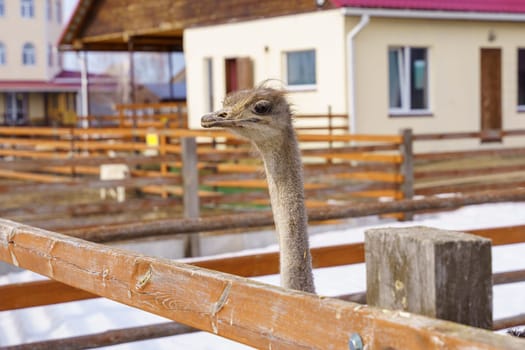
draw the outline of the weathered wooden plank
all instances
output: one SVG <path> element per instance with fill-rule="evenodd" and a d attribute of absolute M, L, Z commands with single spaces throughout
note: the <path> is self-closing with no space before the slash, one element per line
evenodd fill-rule
<path fill-rule="evenodd" d="M 355 134 L 333 135 L 325 135 L 303 134 L 299 134 L 298 138 L 300 142 L 308 142 L 331 141 L 350 142 L 354 141 L 359 142 L 385 142 L 398 144 L 402 142 L 402 138 L 397 135 L 377 135 Z"/>
<path fill-rule="evenodd" d="M 131 342 L 189 333 L 196 331 L 196 329 L 172 322 L 166 323 L 108 331 L 101 333 L 75 337 L 23 344 L 16 346 L 5 347 L 5 350 L 36 350 L 53 350 L 59 348 L 87 348 L 121 344 Z M 495 330 L 519 326 L 525 322 L 525 314 L 515 316 L 494 321 L 494 327 Z M 361 300 L 362 295 L 358 295 L 343 296 L 347 299 L 341 299 L 348 301 Z M 364 302 L 359 303 L 364 305 Z"/>
<path fill-rule="evenodd" d="M 494 321 L 494 327 L 493 325 L 494 330 L 499 330 L 507 328 L 514 327 L 523 326 L 525 323 L 525 313 L 522 313 L 517 315 L 497 320 Z"/>
<path fill-rule="evenodd" d="M 372 162 L 378 162 L 387 163 L 400 164 L 403 160 L 401 155 L 397 154 L 390 155 L 390 154 L 361 153 L 354 153 L 356 154 L 348 153 L 341 154 L 335 153 L 330 153 L 328 152 L 324 154 L 316 154 L 315 156 L 333 160 L 335 159 L 355 161 Z"/>
<path fill-rule="evenodd" d="M 61 283 L 50 280 L 39 281 L 6 285 L 0 286 L 0 294 L 3 296 L 0 299 L 0 311 L 10 310 L 23 308 L 60 303 L 95 298 L 99 296 Z"/>
<path fill-rule="evenodd" d="M 402 198 L 407 199 L 412 199 L 414 195 L 414 162 L 413 139 L 413 134 L 411 129 L 404 129 L 400 131 L 403 141 L 400 146 L 400 151 L 402 158 L 402 162 L 400 165 L 400 173 L 402 174 L 403 180 L 400 186 L 400 190 Z M 413 213 L 409 212 L 400 213 L 400 219 L 406 221 L 413 219 Z"/>
<path fill-rule="evenodd" d="M 395 310 L 402 310 L 488 329 L 492 329 L 492 298 L 491 247 L 490 240 L 465 233 L 433 229 L 426 227 L 412 227 L 408 228 L 392 228 L 370 229 L 365 232 L 366 267 L 367 273 L 367 304 Z"/>
<path fill-rule="evenodd" d="M 440 133 L 416 134 L 414 140 L 417 141 L 446 140 L 455 139 L 476 138 L 477 139 L 481 138 L 482 133 L 478 131 L 476 132 L 462 132 Z M 521 136 L 525 135 L 525 129 L 517 129 L 515 130 L 501 130 L 502 136 Z"/>
<path fill-rule="evenodd" d="M 414 157 L 415 161 L 443 160 L 460 159 L 467 159 L 475 157 L 488 156 L 520 156 L 525 155 L 525 148 L 521 148 L 515 147 L 516 148 L 493 149 L 485 149 L 477 150 L 461 151 L 422 153 L 417 153 Z"/>
<path fill-rule="evenodd" d="M 514 188 L 525 188 L 525 181 L 518 179 L 518 180 L 499 182 L 471 183 L 466 183 L 446 185 L 422 186 L 416 187 L 415 192 L 418 195 L 425 195 L 425 196 L 443 193 L 461 193 L 465 194 L 490 191 L 498 191 L 511 190 Z"/>
<path fill-rule="evenodd" d="M 195 138 L 181 138 L 182 154 L 182 158 L 183 166 L 182 170 L 183 186 L 183 196 L 184 218 L 198 218 L 200 215 L 199 188 L 198 179 L 199 181 L 198 170 L 197 144 Z M 200 256 L 200 238 L 198 234 L 194 234 L 192 235 L 187 235 L 185 241 L 186 239 L 185 256 Z"/>
<path fill-rule="evenodd" d="M 156 259 L 68 237 L 0 219 L 0 259 L 71 285 L 155 314 L 258 348 L 289 349 L 326 349 L 347 348 L 350 335 L 358 333 L 369 350 L 389 348 L 420 349 L 459 349 L 468 347 L 482 349 L 522 349 L 523 342 L 517 339 L 452 323 L 400 312 L 392 312 L 267 285 L 242 278 L 162 259 Z"/>
<path fill-rule="evenodd" d="M 262 179 L 245 179 L 241 180 L 218 180 L 208 181 L 204 184 L 210 186 L 223 187 L 241 188 L 254 189 L 264 189 L 268 188 L 266 180 Z M 304 187 L 305 190 L 316 189 L 322 189 L 328 186 L 327 185 L 318 183 L 305 183 Z"/>
<path fill-rule="evenodd" d="M 68 182 L 37 184 L 27 184 L 12 186 L 6 186 L 0 185 L 0 195 L 18 193 L 17 194 L 39 192 L 50 192 L 59 191 L 63 192 L 72 191 L 76 191 L 80 189 L 95 189 L 120 186 L 133 187 L 139 187 L 151 185 L 168 185 L 179 184 L 180 182 L 178 177 L 168 177 L 164 178 L 130 178 L 122 180 L 78 180 L 74 179 Z"/>
<path fill-rule="evenodd" d="M 47 205 L 29 206 L 20 207 L 16 206 L 10 206 L 6 204 L 0 209 L 0 217 L 8 218 L 19 217 L 25 217 L 34 219 L 45 218 L 51 218 L 57 215 L 67 215 L 71 217 L 82 217 L 100 214 L 118 214 L 118 213 L 139 211 L 144 212 L 150 211 L 154 208 L 159 208 L 174 207 L 181 204 L 180 198 L 172 197 L 167 199 L 153 198 L 132 198 L 121 203 L 104 201 L 84 203 L 68 204 L 64 204 L 48 203 Z"/>
<path fill-rule="evenodd" d="M 343 173 L 334 175 L 335 178 L 342 179 L 356 180 L 371 181 L 376 181 L 398 183 L 402 183 L 404 176 L 398 173 L 376 172 L 351 172 L 349 173 Z"/>
<path fill-rule="evenodd" d="M 56 151 L 53 152 L 43 151 L 21 150 L 19 149 L 0 149 L 0 156 L 12 156 L 22 158 L 28 158 L 51 159 L 64 159 L 72 157 L 68 152 L 64 151 L 60 152 Z"/>
<path fill-rule="evenodd" d="M 178 101 L 168 101 L 164 102 L 158 102 L 138 103 L 134 103 L 116 104 L 115 107 L 116 110 L 126 112 L 124 111 L 143 110 L 148 110 L 146 111 L 154 110 L 152 111 L 158 110 L 186 108 L 186 103 Z"/>
<path fill-rule="evenodd" d="M 97 296 L 52 280 L 22 283 L 5 286 L 0 286 L 0 294 L 8 297 L 0 299 L 0 311 L 72 301 L 98 297 Z M 191 265 L 232 274 L 244 277 L 252 277 L 279 273 L 279 256 L 277 252 L 270 252 L 260 254 L 222 258 L 201 258 L 191 263 Z M 317 268 L 337 266 L 364 262 L 364 245 L 360 243 L 316 248 L 312 249 L 313 268 Z M 41 292 L 48 290 L 53 291 L 53 295 L 49 296 Z"/>
<path fill-rule="evenodd" d="M 501 284 L 514 283 L 521 282 L 525 281 L 525 270 L 513 270 L 515 271 L 510 271 L 497 273 L 493 274 L 493 284 Z"/>
<path fill-rule="evenodd" d="M 4 296 L 4 288 L 11 290 L 13 295 L 21 296 L 12 303 L 10 298 L 0 299 L 0 310 L 5 310 L 50 304 L 47 296 L 39 294 L 38 289 L 47 289 L 56 291 L 54 298 L 55 303 L 86 299 L 86 292 L 78 289 L 76 293 L 68 286 L 52 280 L 39 281 L 36 285 L 31 282 L 7 286 L 0 286 L 0 294 Z M 192 265 L 246 277 L 252 277 L 278 273 L 279 269 L 278 256 L 277 252 L 257 254 L 225 258 L 201 258 L 191 263 Z M 313 248 L 311 250 L 314 268 L 319 268 L 346 265 L 364 262 L 364 243 L 359 243 Z M 494 245 L 501 245 L 525 242 L 525 226 L 517 226 L 466 231 L 480 236 L 492 239 Z M 517 282 L 525 279 L 525 270 L 497 273 L 493 275 L 493 284 L 499 284 Z M 65 288 L 63 297 L 60 289 Z M 510 234 L 518 231 L 519 235 Z M 32 291 L 37 286 L 36 294 Z M 28 295 L 33 297 L 26 297 Z"/>
<path fill-rule="evenodd" d="M 481 132 L 452 132 L 450 133 L 438 133 L 418 134 L 414 135 L 414 141 L 421 141 L 442 140 L 458 139 L 473 138 L 481 138 Z"/>
<path fill-rule="evenodd" d="M 67 177 L 54 175 L 44 174 L 40 174 L 27 172 L 8 170 L 0 169 L 0 178 L 6 178 L 32 181 L 44 183 L 65 183 L 70 182 L 73 180 Z"/>
<path fill-rule="evenodd" d="M 67 231 L 71 235 L 81 237 L 90 241 L 105 242 L 123 239 L 131 239 L 180 233 L 199 232 L 208 232 L 217 230 L 266 226 L 273 225 L 273 217 L 269 211 L 264 212 L 246 213 L 235 215 L 225 215 L 195 219 L 175 220 L 160 220 L 142 225 L 122 225 L 107 227 L 103 229 L 86 229 Z M 424 210 L 447 209 L 456 208 L 466 205 L 512 201 L 525 201 L 525 189 L 518 189 L 508 191 L 490 191 L 447 198 L 439 198 L 433 197 L 415 200 L 400 200 L 391 202 L 369 203 L 356 203 L 348 205 L 328 206 L 320 208 L 313 208 L 308 211 L 308 216 L 310 221 L 356 217 L 401 212 Z"/>
<path fill-rule="evenodd" d="M 519 164 L 517 165 L 501 165 L 497 166 L 475 167 L 464 169 L 436 170 L 417 171 L 414 175 L 416 179 L 420 180 L 423 179 L 441 178 L 458 177 L 460 178 L 468 176 L 475 176 L 497 174 L 503 174 L 516 172 L 525 171 L 525 164 Z"/>
<path fill-rule="evenodd" d="M 2 347 L 3 350 L 44 350 L 67 349 L 83 349 L 114 345 L 163 337 L 189 333 L 197 331 L 197 329 L 173 322 L 163 323 L 115 330 L 111 330 L 100 333 L 80 336 L 68 338 L 56 339 L 45 341 L 25 343 L 18 345 Z"/>
<path fill-rule="evenodd" d="M 501 227 L 491 228 L 470 230 L 467 232 L 487 238 L 492 240 L 492 245 L 501 245 L 519 243 L 525 242 L 525 225 L 517 225 L 519 226 Z"/>
<path fill-rule="evenodd" d="M 54 127 L 14 127 L 8 126 L 10 127 L 0 127 L 0 134 L 11 135 L 11 136 L 16 135 L 23 135 L 46 136 L 67 136 L 71 135 L 72 129 L 70 128 L 66 128 L 62 127 L 58 128 Z"/>

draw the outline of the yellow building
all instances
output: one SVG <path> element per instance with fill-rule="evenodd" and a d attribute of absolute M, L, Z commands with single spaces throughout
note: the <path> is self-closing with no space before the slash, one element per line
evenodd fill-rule
<path fill-rule="evenodd" d="M 501 130 L 525 129 L 525 2 L 503 3 L 497 0 L 476 1 L 458 0 L 427 1 L 415 0 L 333 0 L 334 9 L 188 28 L 184 31 L 184 44 L 188 81 L 188 107 L 191 127 L 199 126 L 199 116 L 218 106 L 227 91 L 231 77 L 229 63 L 233 60 L 251 60 L 253 81 L 258 82 L 269 78 L 279 80 L 289 93 L 299 115 L 325 113 L 330 105 L 332 113 L 348 115 L 349 131 L 355 133 L 398 133 L 401 128 L 412 128 L 415 133 L 481 132 L 481 139 L 463 142 L 470 147 L 500 140 Z M 506 142 L 524 142 L 515 138 Z M 459 147 L 456 141 L 452 148 Z"/>
<path fill-rule="evenodd" d="M 50 124 L 70 124 L 75 122 L 76 116 L 77 95 L 80 86 L 79 81 L 72 81 L 70 72 L 62 72 L 61 65 L 61 57 L 57 50 L 56 45 L 61 32 L 62 24 L 62 0 L 0 0 L 0 124 L 9 125 Z"/>

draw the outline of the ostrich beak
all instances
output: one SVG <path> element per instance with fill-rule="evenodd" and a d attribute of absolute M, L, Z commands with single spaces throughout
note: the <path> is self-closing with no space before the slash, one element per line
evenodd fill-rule
<path fill-rule="evenodd" d="M 218 113 L 217 112 L 213 113 L 205 114 L 201 119 L 201 126 L 205 128 L 220 127 L 228 126 L 231 124 L 231 120 L 227 119 L 225 113 Z"/>
<path fill-rule="evenodd" d="M 201 119 L 201 126 L 205 128 L 209 128 L 213 127 L 218 126 L 219 122 L 219 121 L 215 114 L 213 113 L 208 113 L 210 114 L 205 114 Z"/>
<path fill-rule="evenodd" d="M 231 118 L 230 113 L 224 110 L 220 110 L 218 111 L 203 115 L 201 121 L 201 126 L 205 128 L 220 127 L 233 127 L 237 126 L 236 120 Z"/>
<path fill-rule="evenodd" d="M 232 128 L 243 128 L 244 124 L 253 123 L 257 123 L 261 122 L 261 118 L 254 117 L 242 119 L 233 119 L 229 116 L 227 112 L 223 111 L 213 112 L 214 113 L 205 114 L 201 119 L 201 126 L 205 128 L 219 127 Z"/>

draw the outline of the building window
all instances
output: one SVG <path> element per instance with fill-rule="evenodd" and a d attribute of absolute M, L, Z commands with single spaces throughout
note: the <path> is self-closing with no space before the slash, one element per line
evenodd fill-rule
<path fill-rule="evenodd" d="M 525 48 L 518 50 L 518 109 L 521 111 L 525 111 Z"/>
<path fill-rule="evenodd" d="M 62 21 L 62 5 L 61 0 L 56 0 L 56 19 L 58 23 L 61 23 Z"/>
<path fill-rule="evenodd" d="M 46 0 L 46 9 L 47 19 L 48 21 L 52 21 L 52 17 L 53 17 L 52 13 L 53 11 L 51 0 Z"/>
<path fill-rule="evenodd" d="M 4 122 L 8 125 L 23 125 L 28 123 L 28 98 L 27 94 L 21 93 L 6 92 L 4 96 L 5 96 L 5 101 L 4 99 L 5 107 Z"/>
<path fill-rule="evenodd" d="M 316 55 L 315 50 L 305 50 L 303 51 L 294 51 L 286 53 L 286 83 L 289 88 L 313 88 L 316 84 Z"/>
<path fill-rule="evenodd" d="M 51 67 L 53 66 L 53 63 L 54 49 L 52 44 L 48 44 L 47 49 L 47 56 L 48 66 Z"/>
<path fill-rule="evenodd" d="M 6 64 L 6 51 L 5 46 L 4 44 L 0 42 L 0 66 Z"/>
<path fill-rule="evenodd" d="M 21 0 L 21 16 L 24 18 L 33 18 L 34 16 L 34 1 L 32 0 Z"/>
<path fill-rule="evenodd" d="M 403 114 L 420 113 L 429 109 L 428 94 L 428 69 L 427 48 L 400 47 L 388 49 L 389 83 L 389 105 L 390 113 L 395 114 Z"/>
<path fill-rule="evenodd" d="M 4 0 L 0 0 L 0 17 L 3 17 L 5 14 L 5 2 Z"/>
<path fill-rule="evenodd" d="M 25 65 L 35 65 L 36 61 L 35 54 L 35 48 L 33 44 L 29 43 L 25 43 L 23 47 L 22 54 L 22 63 Z"/>

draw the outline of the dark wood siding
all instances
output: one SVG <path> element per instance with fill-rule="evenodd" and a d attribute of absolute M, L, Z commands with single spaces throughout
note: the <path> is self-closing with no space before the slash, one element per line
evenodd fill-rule
<path fill-rule="evenodd" d="M 158 0 L 154 1 L 132 0 L 99 0 L 92 8 L 86 19 L 80 38 L 110 34 L 121 32 L 137 32 L 158 28 L 159 30 L 182 29 L 193 26 L 207 25 L 228 22 L 314 11 L 318 10 L 314 0 L 229 0 Z M 334 8 L 328 0 L 323 9 Z"/>

